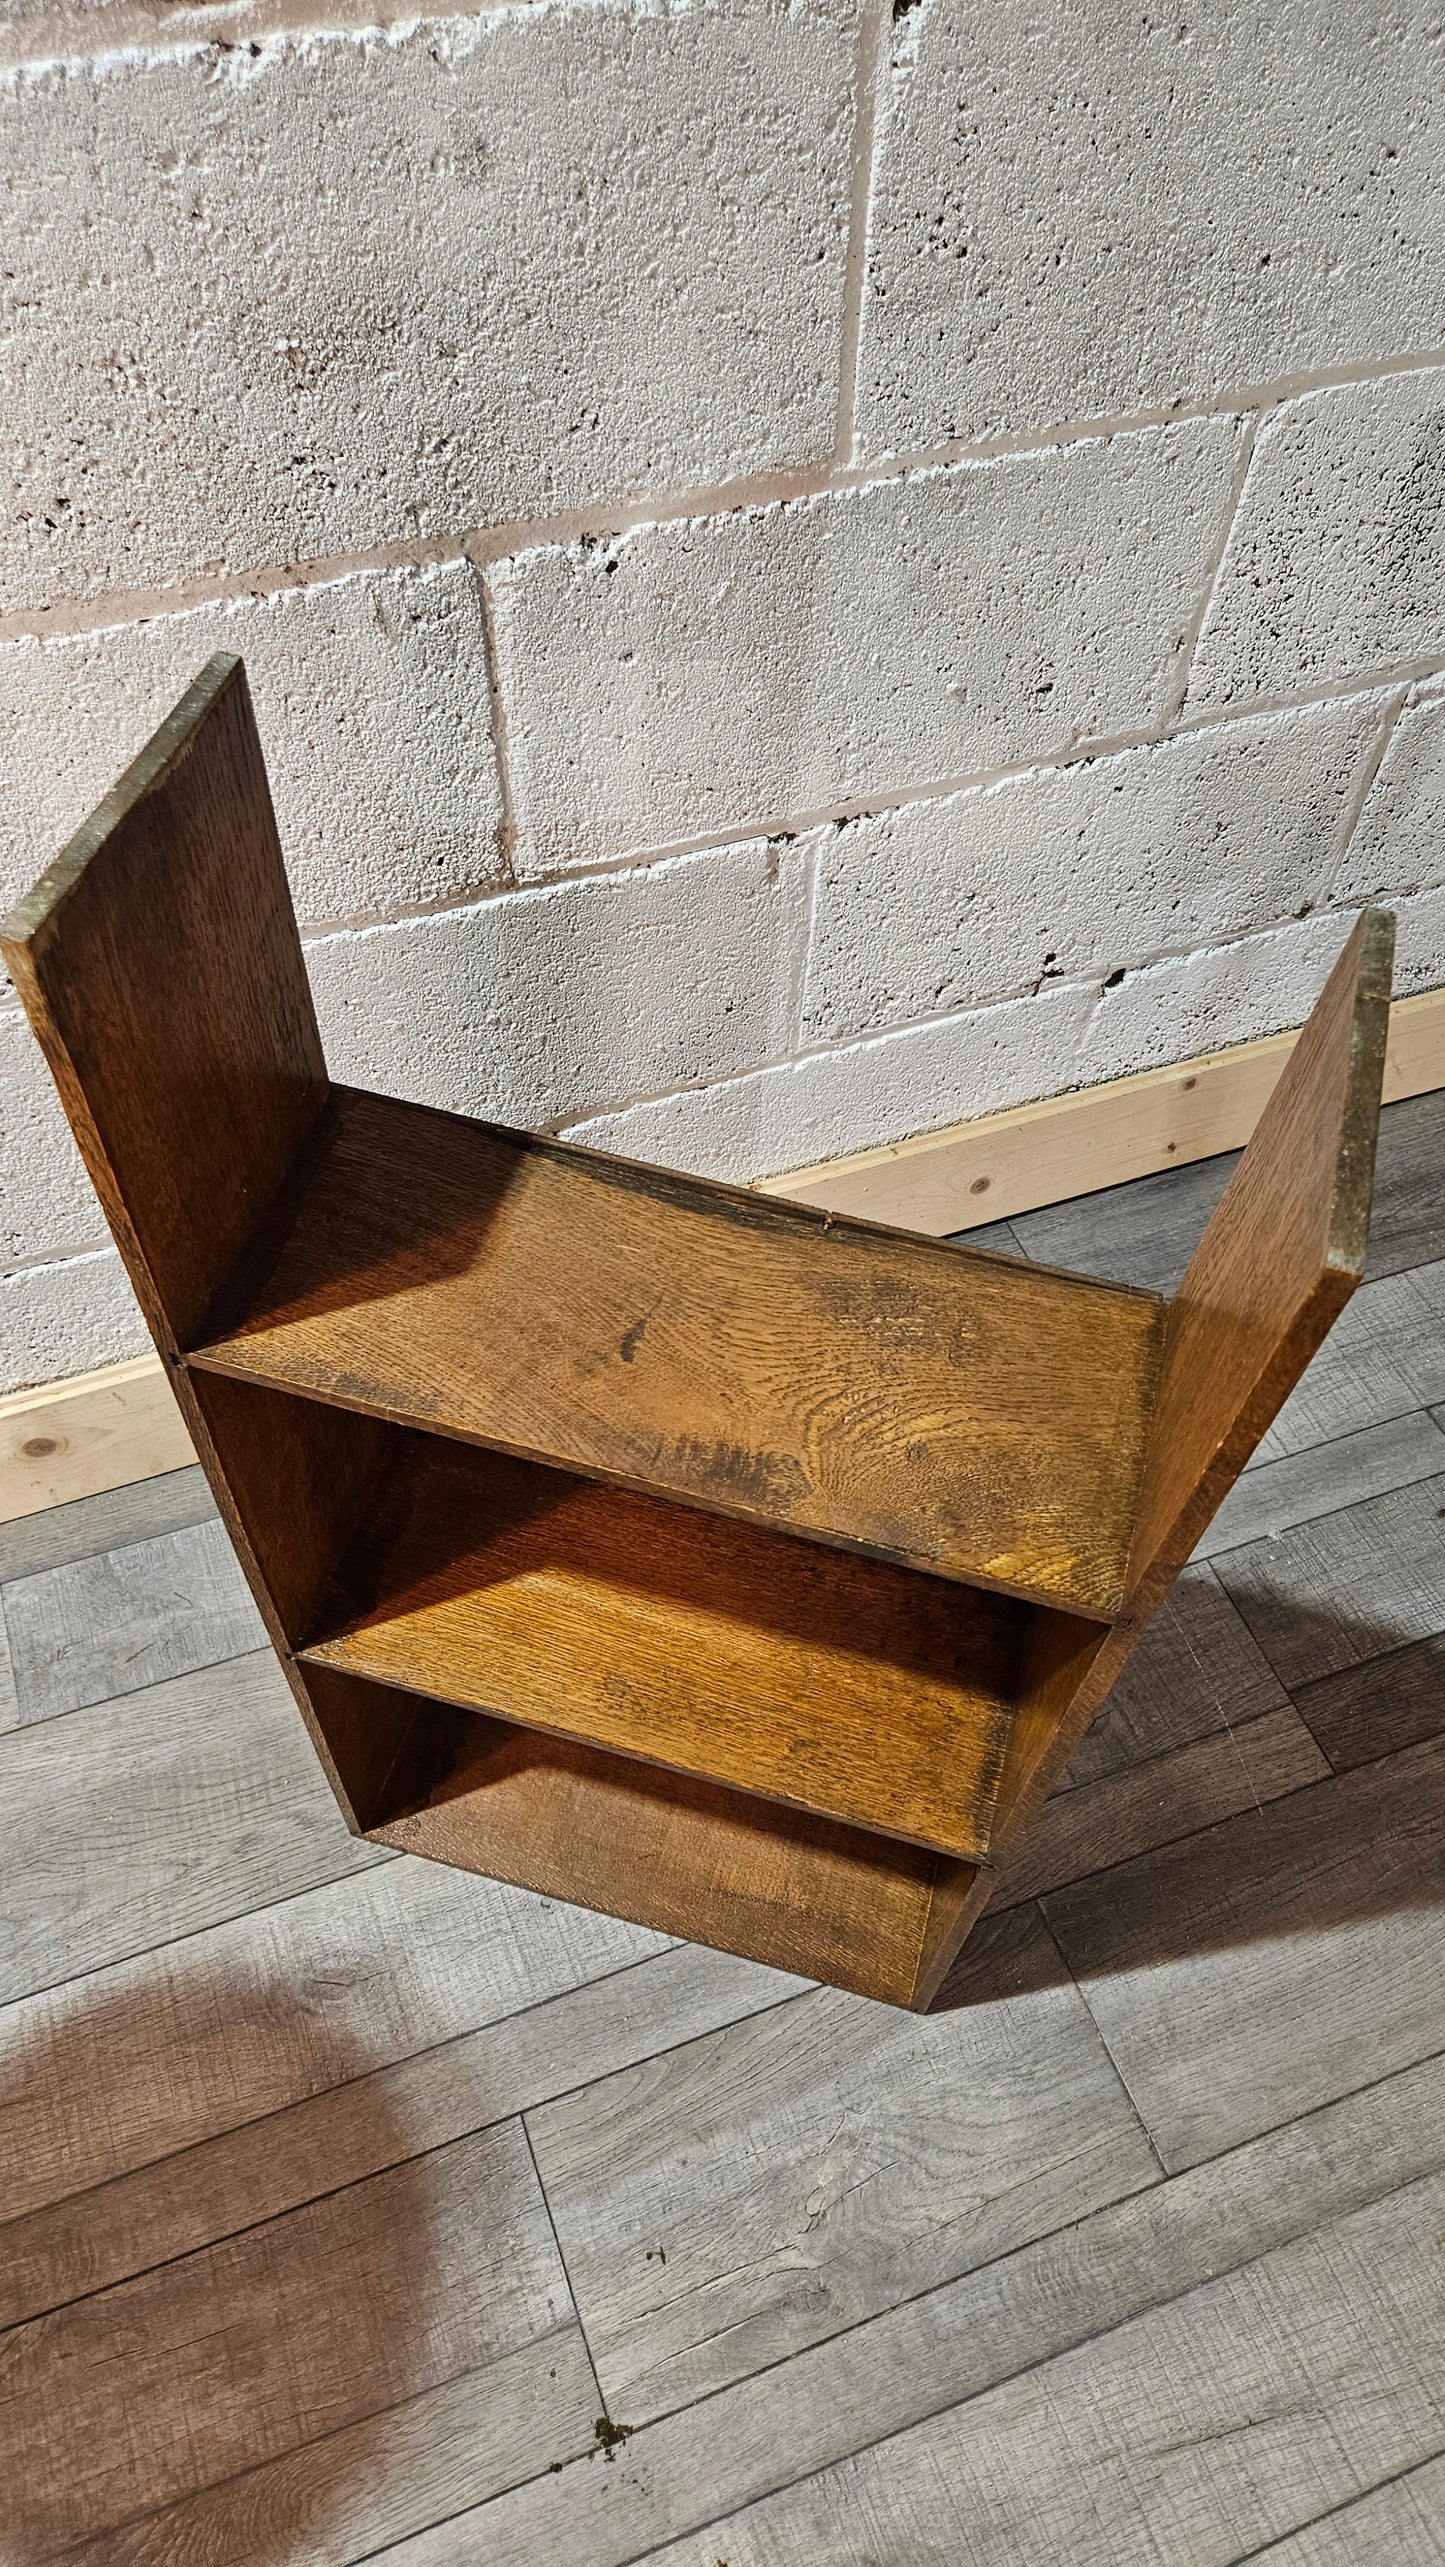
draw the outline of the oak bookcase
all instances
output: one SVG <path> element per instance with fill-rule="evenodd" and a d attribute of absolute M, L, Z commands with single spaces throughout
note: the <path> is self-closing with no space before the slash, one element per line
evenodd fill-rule
<path fill-rule="evenodd" d="M 361 1834 L 907 2006 L 929 2005 L 990 1889 L 991 1866 L 1058 1774 L 1171 1580 L 1363 1271 L 1394 934 L 1386 913 L 1364 913 L 1172 1302 L 331 1084 L 327 1076 L 241 662 L 215 658 L 85 828 L 5 924 L 3 948 L 274 1644 L 349 1826 Z"/>

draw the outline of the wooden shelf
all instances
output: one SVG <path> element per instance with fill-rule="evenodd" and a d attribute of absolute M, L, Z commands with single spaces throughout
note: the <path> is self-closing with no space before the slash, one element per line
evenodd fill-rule
<path fill-rule="evenodd" d="M 1158 1298 L 858 1224 L 373 1095 L 335 1089 L 314 1141 L 189 1361 L 831 1542 L 1103 1618 L 1119 1609 L 1160 1351 L 1165 1307 Z"/>
<path fill-rule="evenodd" d="M 437 1438 L 409 1435 L 380 1502 L 352 1551 L 325 1630 L 300 1652 L 303 1662 L 346 1671 L 969 1858 L 986 1855 L 1016 1696 L 1024 1677 L 1037 1608 Z"/>
<path fill-rule="evenodd" d="M 970 1865 L 696 1780 L 369 1684 L 350 1674 L 316 1664 L 305 1675 L 323 1735 L 380 1727 L 390 1711 L 398 1748 L 382 1796 L 369 1810 L 365 1832 L 372 1841 L 568 1900 L 898 2005 L 912 2003 L 935 1898 L 941 1888 L 960 1901 L 979 1875 Z"/>
<path fill-rule="evenodd" d="M 8 923 L 0 940 L 212 1488 L 347 1824 L 359 1833 L 919 2009 L 931 2003 L 990 1891 L 988 1867 L 1055 1781 L 1183 1561 L 1364 1271 L 1394 926 L 1374 910 L 1360 918 L 1171 1303 L 330 1084 L 241 664 L 217 658 Z"/>

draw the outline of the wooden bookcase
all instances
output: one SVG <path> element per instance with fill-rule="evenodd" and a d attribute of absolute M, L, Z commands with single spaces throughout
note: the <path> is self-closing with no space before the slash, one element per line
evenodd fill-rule
<path fill-rule="evenodd" d="M 1363 1271 L 1394 932 L 1384 912 L 1362 917 L 1173 1303 L 330 1084 L 318 1035 L 241 663 L 219 657 L 4 929 L 3 947 L 271 1635 L 348 1823 L 359 1833 L 912 2007 L 929 2004 L 989 1890 L 991 1864 L 1058 1774 L 1157 1602 Z"/>

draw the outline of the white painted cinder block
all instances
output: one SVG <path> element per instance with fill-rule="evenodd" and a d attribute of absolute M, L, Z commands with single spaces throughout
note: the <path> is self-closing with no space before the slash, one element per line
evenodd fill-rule
<path fill-rule="evenodd" d="M 450 900 L 503 878 L 500 787 L 491 735 L 486 647 L 477 574 L 461 561 L 435 570 L 367 574 L 77 635 L 0 643 L 0 909 L 29 885 L 117 779 L 213 651 L 237 652 L 245 659 L 297 910 L 304 920 L 339 920 Z"/>
<path fill-rule="evenodd" d="M 126 1360 L 150 1351 L 151 1340 L 116 1251 L 101 1249 L 81 1257 L 0 1273 L 0 1395 Z"/>
<path fill-rule="evenodd" d="M 531 1127 L 597 1104 L 722 1076 L 791 1048 L 804 928 L 804 868 L 795 851 L 756 845 L 518 894 L 438 917 L 315 941 L 307 955 L 330 1067 L 336 1077 L 444 1107 Z"/>
<path fill-rule="evenodd" d="M 900 0 L 882 97 L 858 406 L 864 451 L 875 455 L 1006 430 L 1129 412 L 1440 343 L 1445 337 L 1445 191 L 1431 107 L 1445 83 L 1439 14 L 1415 0 L 1388 9 L 1317 6 L 1306 0 L 1194 0 L 1133 12 L 1095 0 L 1059 0 L 1023 13 L 1009 0 Z"/>
<path fill-rule="evenodd" d="M 160 587 L 193 572 L 321 558 L 645 489 L 687 487 L 827 452 L 834 435 L 856 0 L 715 0 L 712 6 L 631 8 L 601 0 L 402 25 L 387 34 L 318 33 L 31 71 L 0 101 L 0 155 L 8 188 L 6 439 L 14 459 L 0 570 L 0 612 L 65 596 Z"/>
<path fill-rule="evenodd" d="M 1022 1103 L 1070 1085 L 1096 990 L 1074 985 L 791 1061 L 721 1084 L 569 1125 L 567 1138 L 622 1155 L 742 1182 Z"/>
<path fill-rule="evenodd" d="M 804 1040 L 827 1040 L 1019 993 L 1052 978 L 1104 977 L 1173 950 L 1215 945 L 1319 903 L 1330 887 L 1368 755 L 1396 698 L 1371 694 L 1321 708 L 1229 724 L 842 826 L 829 834 L 821 854 L 803 1014 Z"/>
<path fill-rule="evenodd" d="M 0 1266 L 41 1255 L 57 1255 L 94 1245 L 107 1237 L 105 1222 L 73 1140 L 45 1059 L 22 1013 L 14 1008 L 0 1014 Z"/>
<path fill-rule="evenodd" d="M 1362 673 L 1445 659 L 1445 367 L 1431 366 L 1289 402 L 1263 427 L 1195 659 L 1189 691 L 1190 707 L 1223 706 L 1255 697 L 1285 698 Z"/>
<path fill-rule="evenodd" d="M 1336 897 L 1345 900 L 1385 900 L 1445 883 L 1445 690 L 1433 687 L 1421 690 L 1403 712 L 1393 732 L 1336 883 Z"/>
<path fill-rule="evenodd" d="M 921 473 L 804 502 L 646 527 L 616 541 L 527 552 L 490 572 L 522 871 L 535 875 L 816 811 L 885 789 L 962 776 L 1056 752 L 1078 738 L 1146 728 L 1164 716 L 1184 634 L 1218 541 L 1238 447 L 1235 423 L 1216 418 L 1007 459 Z"/>

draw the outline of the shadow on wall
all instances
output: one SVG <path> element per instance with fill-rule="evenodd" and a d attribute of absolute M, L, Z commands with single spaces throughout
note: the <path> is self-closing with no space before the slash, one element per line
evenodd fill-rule
<path fill-rule="evenodd" d="M 496 2435 L 519 2426 L 493 2366 L 529 2343 L 541 2364 L 531 2440 L 568 2309 L 523 2139 L 515 2125 L 486 2130 L 421 2156 L 392 2081 L 334 2042 L 303 1990 L 184 1979 L 99 2000 L 83 1984 L 55 1995 L 31 2041 L 0 2070 L 0 2122 L 8 2136 L 4 2213 L 66 2193 L 7 2232 L 0 2261 L 6 2460 L 0 2553 L 9 2567 L 68 2557 L 262 2567 L 355 2554 L 429 2519 L 417 2437 L 434 2446 L 460 2430 L 483 2468 Z M 198 2130 L 225 2120 L 228 2081 L 242 2110 L 276 2059 L 305 2064 L 286 2084 L 346 2090 L 191 2146 Z M 138 2174 L 103 2180 L 115 2158 L 149 2161 Z"/>

